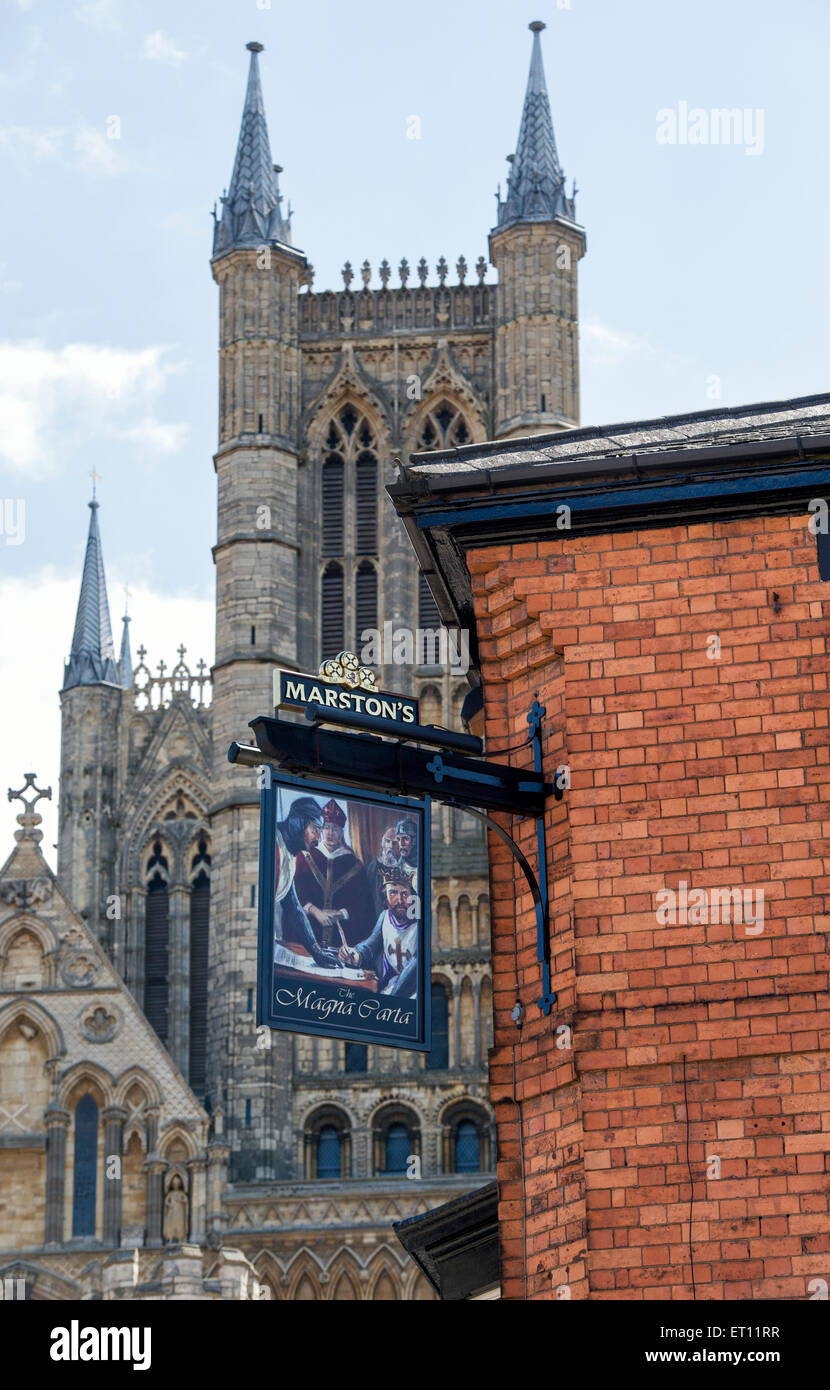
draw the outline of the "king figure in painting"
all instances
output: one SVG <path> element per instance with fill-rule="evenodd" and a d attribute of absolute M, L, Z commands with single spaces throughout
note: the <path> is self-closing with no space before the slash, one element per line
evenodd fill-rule
<path fill-rule="evenodd" d="M 338 954 L 343 964 L 375 972 L 378 982 L 378 992 L 415 998 L 417 983 L 417 949 L 420 924 L 419 901 L 413 887 L 413 874 L 402 863 L 384 870 L 387 907 L 380 915 L 370 937 L 355 947 L 343 946 Z"/>

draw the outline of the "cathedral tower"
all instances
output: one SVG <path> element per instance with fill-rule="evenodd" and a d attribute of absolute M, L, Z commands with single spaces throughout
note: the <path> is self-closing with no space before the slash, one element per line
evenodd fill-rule
<path fill-rule="evenodd" d="M 248 739 L 247 720 L 272 705 L 271 673 L 275 665 L 295 666 L 297 637 L 297 484 L 300 383 L 298 292 L 308 270 L 304 254 L 291 246 L 290 218 L 282 216 L 277 167 L 272 162 L 258 67 L 261 44 L 251 42 L 248 82 L 232 179 L 215 226 L 212 268 L 220 293 L 219 445 L 215 458 L 218 487 L 218 530 L 214 556 L 216 567 L 216 651 L 213 679 L 214 799 L 211 811 L 213 866 L 210 957 L 211 1015 L 210 1092 L 225 1108 L 227 1130 L 235 1148 L 235 1176 L 254 1179 L 289 1176 L 285 1155 L 290 1151 L 290 1039 L 275 1036 L 271 1050 L 257 1050 L 253 1006 L 256 978 L 256 900 L 259 797 L 253 770 L 247 787 L 226 759 L 230 742 Z"/>
<path fill-rule="evenodd" d="M 576 223 L 574 196 L 567 198 L 564 175 L 557 152 L 541 54 L 540 33 L 546 26 L 534 20 L 532 56 L 516 151 L 511 157 L 506 199 L 499 202 L 497 226 L 490 233 L 490 259 L 499 271 L 495 355 L 494 437 L 503 438 L 529 435 L 579 425 L 577 266 L 586 246 L 584 230 Z"/>

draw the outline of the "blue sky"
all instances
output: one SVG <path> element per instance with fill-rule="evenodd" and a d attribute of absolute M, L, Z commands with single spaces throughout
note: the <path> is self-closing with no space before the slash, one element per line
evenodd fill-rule
<path fill-rule="evenodd" d="M 507 0 L 390 6 L 377 0 L 309 0 L 302 6 L 263 0 L 1 0 L 0 157 L 4 210 L 0 262 L 0 498 L 26 501 L 25 541 L 12 546 L 0 535 L 2 766 L 15 786 L 25 765 L 56 781 L 57 691 L 70 635 L 86 528 L 90 468 L 100 473 L 101 524 L 114 620 L 131 585 L 134 638 L 169 663 L 180 639 L 194 658 L 211 656 L 212 544 L 215 529 L 216 293 L 209 270 L 211 207 L 230 177 L 245 85 L 248 39 L 264 42 L 261 70 L 274 159 L 283 165 L 282 190 L 294 207 L 294 238 L 315 266 L 315 290 L 339 285 L 342 262 L 468 260 L 486 254 L 496 189 L 515 144 L 530 53 L 529 20 L 544 19 L 543 52 L 559 150 L 589 243 L 580 271 L 583 423 L 589 424 L 818 392 L 827 388 L 828 222 L 826 69 L 830 15 L 824 0 L 570 1 L 519 9 Z M 686 108 L 748 110 L 757 153 L 744 144 L 659 143 L 659 112 L 676 111 Z M 420 118 L 420 140 L 408 138 L 412 115 Z"/>

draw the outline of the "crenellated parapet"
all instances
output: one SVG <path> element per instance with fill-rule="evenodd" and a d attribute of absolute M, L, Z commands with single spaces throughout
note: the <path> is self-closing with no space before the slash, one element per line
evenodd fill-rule
<path fill-rule="evenodd" d="M 488 265 L 481 255 L 475 267 L 476 283 L 467 284 L 468 269 L 466 259 L 461 255 L 456 264 L 457 283 L 447 284 L 449 267 L 442 256 L 436 266 L 437 284 L 428 285 L 429 267 L 422 257 L 415 270 L 416 284 L 410 285 L 410 265 L 404 258 L 398 268 L 399 286 L 388 287 L 392 269 L 385 259 L 379 269 L 380 287 L 371 288 L 372 269 L 366 260 L 361 269 L 362 289 L 352 289 L 353 271 L 348 261 L 343 268 L 344 289 L 337 291 L 304 292 L 299 295 L 300 340 L 357 335 L 369 337 L 406 332 L 432 332 L 445 334 L 454 330 L 477 330 L 490 333 L 495 319 L 495 284 L 484 283 Z"/>

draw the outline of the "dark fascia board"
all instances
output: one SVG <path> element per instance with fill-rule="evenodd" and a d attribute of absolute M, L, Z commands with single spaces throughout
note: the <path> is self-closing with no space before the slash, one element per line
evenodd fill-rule
<path fill-rule="evenodd" d="M 499 1276 L 498 1183 L 493 1181 L 427 1212 L 392 1224 L 401 1244 L 442 1298 L 453 1300 L 463 1299 L 497 1281 Z"/>
<path fill-rule="evenodd" d="M 447 493 L 480 495 L 483 489 L 494 496 L 507 488 L 538 488 L 546 485 L 560 487 L 603 479 L 639 479 L 652 474 L 686 472 L 725 462 L 736 465 L 777 458 L 801 460 L 830 453 L 830 433 L 792 434 L 780 438 L 658 449 L 650 445 L 647 452 L 619 450 L 588 458 L 565 458 L 560 461 L 523 466 L 508 464 L 496 469 L 474 468 L 449 472 L 410 472 L 419 462 L 462 461 L 459 453 L 413 456 L 403 481 L 391 485 L 386 489 L 394 502 L 402 507 Z M 504 453 L 504 446 L 478 446 L 480 458 L 492 452 Z"/>
<path fill-rule="evenodd" d="M 466 566 L 466 550 L 560 534 L 555 510 L 564 503 L 572 508 L 570 533 L 603 533 L 643 526 L 675 526 L 679 520 L 725 520 L 756 515 L 790 513 L 805 506 L 806 500 L 830 490 L 830 435 L 823 434 L 701 448 L 669 449 L 651 454 L 532 467 L 411 477 L 387 489 L 403 522 L 434 595 L 443 621 L 469 630 L 472 661 L 478 666 L 470 576 Z"/>

